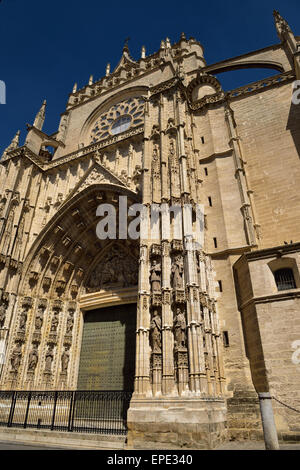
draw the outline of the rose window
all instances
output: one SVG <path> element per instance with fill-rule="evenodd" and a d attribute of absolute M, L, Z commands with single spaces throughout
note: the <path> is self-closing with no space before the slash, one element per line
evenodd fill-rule
<path fill-rule="evenodd" d="M 105 113 L 100 116 L 94 124 L 90 136 L 90 144 L 106 138 L 123 133 L 130 128 L 135 127 L 143 123 L 144 104 L 144 100 L 140 98 L 131 98 L 113 106 Z"/>

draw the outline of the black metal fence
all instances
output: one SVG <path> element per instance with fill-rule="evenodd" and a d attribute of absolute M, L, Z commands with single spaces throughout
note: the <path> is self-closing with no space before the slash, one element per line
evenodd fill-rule
<path fill-rule="evenodd" d="M 132 392 L 118 391 L 0 391 L 0 426 L 23 428 L 30 428 L 92 433 L 123 435 L 127 433 L 127 412 L 132 394 Z"/>

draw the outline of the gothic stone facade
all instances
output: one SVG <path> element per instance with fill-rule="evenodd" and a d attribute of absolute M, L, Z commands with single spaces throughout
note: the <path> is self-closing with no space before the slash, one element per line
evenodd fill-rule
<path fill-rule="evenodd" d="M 0 162 L 0 230 L 1 348 L 5 361 L 1 368 L 1 389 L 42 390 L 76 390 L 85 312 L 96 308 L 136 302 L 136 353 L 134 393 L 128 413 L 128 442 L 132 447 L 159 446 L 211 447 L 225 438 L 262 438 L 257 392 L 267 392 L 291 406 L 300 408 L 300 370 L 292 358 L 294 341 L 300 340 L 299 298 L 300 292 L 300 215 L 299 190 L 300 106 L 292 105 L 292 84 L 300 75 L 298 41 L 283 18 L 275 11 L 275 23 L 280 42 L 273 46 L 210 65 L 205 64 L 201 43 L 183 34 L 178 43 L 171 45 L 169 40 L 162 41 L 159 51 L 147 57 L 143 47 L 140 60 L 133 61 L 125 44 L 121 60 L 113 72 L 108 65 L 105 77 L 78 90 L 74 87 L 56 133 L 48 136 L 42 130 L 45 117 L 45 102 L 28 131 L 24 145 L 19 145 L 19 132 L 5 151 Z M 128 206 L 139 201 L 149 209 L 152 203 L 204 205 L 204 247 L 192 250 L 172 232 L 168 240 L 160 235 L 157 240 L 100 240 L 96 235 L 96 208 L 103 202 L 118 206 L 119 195 L 127 196 Z M 277 75 L 225 93 L 214 73 L 253 66 L 275 68 Z M 300 435 L 299 421 L 295 412 L 274 401 L 273 406 L 279 437 Z M 291 268 L 295 283 L 291 289 L 278 290 L 273 273 L 280 268 Z"/>

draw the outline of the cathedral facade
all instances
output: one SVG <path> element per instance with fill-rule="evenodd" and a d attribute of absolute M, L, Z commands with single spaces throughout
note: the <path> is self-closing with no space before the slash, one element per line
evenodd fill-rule
<path fill-rule="evenodd" d="M 284 439 L 300 437 L 300 428 L 296 408 L 300 409 L 300 196 L 300 105 L 296 105 L 294 84 L 300 77 L 300 37 L 295 36 L 284 19 L 275 11 L 275 25 L 280 40 L 278 44 L 207 66 L 200 42 L 183 34 L 175 45 L 164 39 L 156 53 L 147 56 L 144 47 L 138 61 L 133 60 L 126 43 L 119 63 L 112 72 L 108 64 L 104 77 L 79 89 L 75 85 L 60 120 L 58 131 L 51 135 L 43 133 L 46 106 L 44 102 L 32 125 L 28 125 L 25 143 L 20 145 L 18 133 L 4 152 L 0 164 L 0 208 L 1 390 L 128 390 L 133 392 L 127 416 L 128 442 L 132 447 L 161 445 L 211 447 L 228 438 L 262 438 L 258 393 L 269 393 L 273 398 L 273 408 L 278 436 Z M 278 72 L 273 76 L 225 93 L 215 75 L 222 72 L 251 67 L 272 68 Z M 176 231 L 176 210 L 171 213 L 169 234 L 162 230 L 163 208 L 178 208 L 182 223 Z M 110 238 L 101 236 L 99 223 L 111 209 L 115 217 Z M 139 219 L 140 238 L 128 236 L 136 207 L 143 206 L 143 216 Z M 154 237 L 147 229 L 156 224 L 149 216 L 154 205 L 159 208 Z M 189 207 L 190 223 L 181 211 Z"/>

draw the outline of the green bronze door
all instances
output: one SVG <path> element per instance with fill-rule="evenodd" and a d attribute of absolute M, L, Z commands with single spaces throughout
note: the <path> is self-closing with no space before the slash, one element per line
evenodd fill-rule
<path fill-rule="evenodd" d="M 78 379 L 77 390 L 121 390 L 132 391 L 134 384 L 135 360 L 135 350 L 136 312 L 137 304 L 128 304 L 118 306 L 110 307 L 89 311 L 85 313 Z"/>

